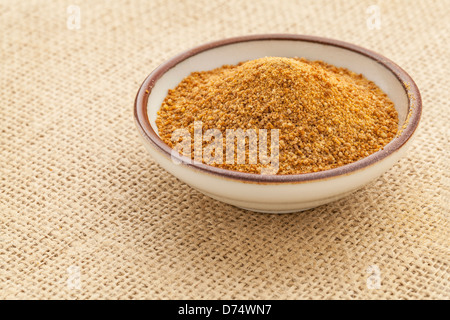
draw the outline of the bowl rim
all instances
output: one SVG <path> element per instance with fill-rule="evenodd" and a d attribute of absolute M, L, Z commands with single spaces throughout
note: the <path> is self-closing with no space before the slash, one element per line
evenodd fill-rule
<path fill-rule="evenodd" d="M 179 164 L 202 172 L 245 182 L 267 183 L 304 182 L 315 180 L 322 180 L 350 174 L 372 165 L 399 150 L 413 135 L 418 126 L 421 117 L 422 109 L 421 95 L 417 86 L 411 77 L 400 67 L 389 59 L 371 50 L 353 44 L 338 40 L 315 36 L 292 34 L 257 34 L 223 39 L 206 43 L 187 50 L 171 58 L 160 65 L 148 75 L 138 90 L 134 105 L 134 116 L 137 127 L 144 139 L 165 155 L 176 159 Z M 317 172 L 286 175 L 276 175 L 248 173 L 220 168 L 197 162 L 173 152 L 172 148 L 165 144 L 152 127 L 147 112 L 148 98 L 156 82 L 169 70 L 185 60 L 202 52 L 219 47 L 245 42 L 258 41 L 266 41 L 283 40 L 309 42 L 334 46 L 348 50 L 365 56 L 377 62 L 393 73 L 403 86 L 408 99 L 408 113 L 406 125 L 398 136 L 382 149 L 355 162 L 331 169 Z"/>

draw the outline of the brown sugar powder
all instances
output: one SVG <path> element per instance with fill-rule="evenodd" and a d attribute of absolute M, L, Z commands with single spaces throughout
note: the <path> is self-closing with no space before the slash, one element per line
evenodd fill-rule
<path fill-rule="evenodd" d="M 380 88 L 360 74 L 319 61 L 311 61 L 301 58 L 266 57 L 233 65 L 226 65 L 210 71 L 194 72 L 182 80 L 177 87 L 169 91 L 158 113 L 156 121 L 160 138 L 172 148 L 178 143 L 172 140 L 174 131 L 185 127 L 190 133 L 194 133 L 194 122 L 201 121 L 203 131 L 210 129 L 219 129 L 225 138 L 227 129 L 279 130 L 279 163 L 278 174 L 298 174 L 327 170 L 357 161 L 381 149 L 395 137 L 398 129 L 398 115 L 393 103 Z M 211 165 L 231 170 L 254 173 L 261 173 L 262 163 L 226 163 L 224 150 L 223 161 Z M 194 150 L 194 139 L 192 139 L 191 149 Z M 192 160 L 195 153 L 191 153 Z"/>

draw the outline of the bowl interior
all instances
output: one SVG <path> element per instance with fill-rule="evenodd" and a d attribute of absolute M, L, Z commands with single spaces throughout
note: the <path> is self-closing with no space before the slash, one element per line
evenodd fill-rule
<path fill-rule="evenodd" d="M 392 71 L 378 61 L 358 52 L 345 48 L 328 44 L 308 41 L 284 39 L 275 39 L 271 40 L 255 40 L 243 42 L 232 43 L 212 48 L 195 54 L 181 61 L 166 72 L 155 82 L 148 99 L 147 112 L 151 126 L 158 133 L 155 121 L 158 111 L 169 89 L 173 89 L 185 77 L 192 72 L 210 70 L 226 64 L 236 64 L 242 61 L 250 60 L 268 56 L 291 57 L 303 57 L 310 60 L 320 60 L 339 67 L 344 67 L 354 72 L 363 74 L 367 78 L 377 84 L 389 97 L 394 103 L 399 116 L 399 127 L 403 126 L 409 112 L 408 97 L 403 84 Z"/>

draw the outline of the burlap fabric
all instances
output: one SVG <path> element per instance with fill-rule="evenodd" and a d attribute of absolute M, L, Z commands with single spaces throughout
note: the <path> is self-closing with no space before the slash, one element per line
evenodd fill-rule
<path fill-rule="evenodd" d="M 0 5 L 1 55 L 0 126 L 0 298 L 68 299 L 176 299 L 180 298 L 307 299 L 450 298 L 449 267 L 449 99 L 450 1 L 197 1 L 71 1 L 2 1 Z M 133 121 L 132 108 L 136 92 L 143 79 L 161 62 L 184 50 L 211 40 L 256 33 L 297 33 L 335 38 L 364 46 L 387 56 L 403 67 L 416 81 L 422 93 L 424 106 L 420 131 L 409 154 L 378 180 L 345 199 L 301 213 L 282 215 L 258 214 L 239 209 L 208 198 L 168 174 L 155 163 L 141 144 Z M 380 11 L 379 25 L 373 19 L 374 3 Z"/>

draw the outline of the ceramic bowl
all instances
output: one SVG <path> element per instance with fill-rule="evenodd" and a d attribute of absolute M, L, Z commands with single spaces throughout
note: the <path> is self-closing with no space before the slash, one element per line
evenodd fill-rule
<path fill-rule="evenodd" d="M 284 213 L 304 210 L 334 201 L 355 191 L 381 175 L 394 165 L 405 153 L 410 145 L 421 116 L 421 98 L 417 86 L 408 74 L 393 62 L 379 54 L 355 45 L 335 40 L 310 36 L 277 34 L 247 36 L 227 39 L 205 44 L 181 53 L 162 64 L 145 79 L 137 94 L 134 111 L 135 121 L 146 148 L 156 162 L 177 178 L 210 197 L 238 207 L 259 212 Z M 333 169 L 314 173 L 291 175 L 264 175 L 245 173 L 217 168 L 200 163 L 192 163 L 190 159 L 172 154 L 172 149 L 160 139 L 155 122 L 158 111 L 169 89 L 175 88 L 181 80 L 192 72 L 209 70 L 226 65 L 267 56 L 292 57 L 303 57 L 310 60 L 319 60 L 360 73 L 380 87 L 394 103 L 399 115 L 399 127 L 403 130 L 385 148 L 356 162 Z"/>

